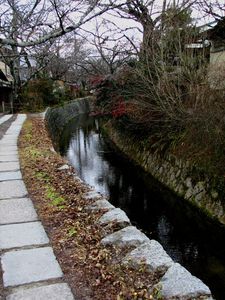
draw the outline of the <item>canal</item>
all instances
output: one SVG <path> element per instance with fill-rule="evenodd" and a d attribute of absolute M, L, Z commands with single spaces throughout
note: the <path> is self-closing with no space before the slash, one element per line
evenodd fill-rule
<path fill-rule="evenodd" d="M 209 286 L 216 300 L 225 300 L 225 228 L 210 220 L 188 204 L 182 199 L 180 199 L 149 175 L 133 164 L 117 151 L 112 146 L 107 138 L 102 135 L 98 120 L 93 117 L 89 117 L 86 115 L 80 115 L 80 117 L 73 120 L 65 127 L 59 143 L 59 149 L 62 155 L 67 157 L 76 170 L 78 175 L 87 183 L 95 188 L 99 192 L 108 196 L 111 203 L 117 207 L 121 208 L 127 213 L 133 224 L 146 233 L 149 238 L 158 240 L 170 256 L 177 262 L 183 265 L 194 275 L 198 277 Z"/>

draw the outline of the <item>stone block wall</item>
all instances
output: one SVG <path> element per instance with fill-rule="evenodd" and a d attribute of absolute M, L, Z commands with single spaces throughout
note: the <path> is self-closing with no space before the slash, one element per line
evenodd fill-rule
<path fill-rule="evenodd" d="M 72 119 L 77 116 L 81 114 L 88 113 L 92 110 L 92 104 L 91 97 L 84 97 L 86 98 L 82 98 L 71 101 L 72 102 L 67 103 L 63 106 L 52 108 L 48 108 L 45 115 L 45 118 L 47 122 L 49 132 L 51 137 L 53 137 L 56 133 L 59 137 L 65 125 Z"/>
<path fill-rule="evenodd" d="M 108 124 L 106 131 L 113 143 L 130 159 L 135 163 L 143 168 L 147 172 L 178 195 L 195 205 L 211 217 L 216 219 L 223 224 L 225 224 L 225 202 L 223 198 L 224 196 L 225 186 L 221 186 L 221 181 L 218 185 L 218 179 L 210 177 L 204 173 L 189 164 L 189 162 L 180 160 L 174 156 L 169 154 L 160 156 L 159 154 L 152 152 L 149 148 L 133 138 L 122 134 L 114 127 Z"/>
<path fill-rule="evenodd" d="M 183 161 L 174 156 L 169 154 L 165 155 L 161 155 L 158 153 L 153 153 L 148 145 L 141 143 L 134 138 L 123 134 L 109 123 L 106 129 L 107 134 L 112 141 L 128 158 L 141 167 L 159 181 L 180 196 L 195 205 L 211 217 L 217 219 L 220 223 L 225 224 L 225 184 L 217 178 L 211 177 L 207 174 L 190 165 L 188 161 Z M 56 140 L 55 135 L 60 136 L 64 126 L 68 122 L 73 118 L 84 113 L 88 113 L 92 111 L 92 98 L 90 97 L 75 100 L 61 107 L 48 109 L 45 116 L 50 134 Z"/>

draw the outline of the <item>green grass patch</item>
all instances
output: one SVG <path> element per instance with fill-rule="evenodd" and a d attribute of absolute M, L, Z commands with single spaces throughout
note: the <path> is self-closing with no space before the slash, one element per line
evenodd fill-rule
<path fill-rule="evenodd" d="M 40 171 L 39 171 L 35 173 L 35 177 L 38 179 L 47 183 L 50 181 L 50 177 L 49 176 L 46 172 Z"/>
<path fill-rule="evenodd" d="M 77 235 L 77 230 L 73 227 L 69 229 L 67 234 L 69 238 L 70 237 L 73 237 Z"/>
<path fill-rule="evenodd" d="M 65 201 L 65 199 L 58 194 L 60 193 L 57 193 L 53 187 L 48 185 L 47 188 L 46 193 L 46 197 L 50 200 L 50 204 L 54 206 L 56 206 L 61 209 L 62 209 L 65 207 L 62 205 Z"/>
<path fill-rule="evenodd" d="M 28 146 L 30 147 L 26 147 L 24 150 L 24 153 L 25 157 L 26 157 L 32 160 L 35 160 L 41 157 L 42 156 L 42 152 L 38 150 L 38 149 L 33 146 Z"/>
<path fill-rule="evenodd" d="M 30 142 L 32 138 L 32 134 L 30 133 L 26 133 L 24 136 L 24 138 L 26 142 Z"/>

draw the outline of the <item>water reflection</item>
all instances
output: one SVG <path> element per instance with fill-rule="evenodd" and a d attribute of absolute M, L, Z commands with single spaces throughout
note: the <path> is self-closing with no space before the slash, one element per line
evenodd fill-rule
<path fill-rule="evenodd" d="M 120 207 L 125 210 L 134 225 L 138 226 L 150 237 L 159 241 L 174 260 L 181 263 L 194 274 L 203 280 L 211 289 L 217 299 L 224 300 L 225 282 L 225 257 L 224 250 L 225 232 L 223 228 L 211 222 L 194 209 L 185 203 L 183 200 L 176 197 L 150 176 L 146 174 L 137 167 L 134 167 L 131 163 L 115 152 L 100 132 L 97 120 L 84 115 L 71 122 L 65 129 L 60 142 L 60 152 L 65 154 L 76 169 L 78 174 L 84 181 L 93 186 L 100 192 L 109 196 L 110 200 L 115 206 Z"/>

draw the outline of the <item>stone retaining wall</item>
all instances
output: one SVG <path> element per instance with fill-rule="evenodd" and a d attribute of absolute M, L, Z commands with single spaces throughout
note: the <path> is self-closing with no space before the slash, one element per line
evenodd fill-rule
<path fill-rule="evenodd" d="M 119 149 L 133 161 L 158 180 L 173 191 L 178 195 L 187 200 L 199 208 L 211 217 L 216 219 L 223 224 L 225 224 L 225 185 L 223 181 L 215 177 L 210 177 L 205 173 L 192 166 L 187 162 L 177 158 L 173 155 L 161 156 L 158 154 L 152 152 L 149 147 L 127 135 L 124 135 L 114 127 L 108 125 L 106 130 L 109 137 Z M 51 136 L 57 141 L 56 136 L 60 136 L 63 129 L 66 123 L 76 116 L 81 114 L 90 112 L 92 109 L 92 104 L 91 97 L 87 97 L 72 101 L 61 107 L 48 109 L 45 117 L 49 126 L 48 127 Z"/>
<path fill-rule="evenodd" d="M 60 136 L 63 129 L 66 124 L 72 119 L 78 115 L 86 113 L 89 113 L 92 109 L 92 100 L 91 102 L 92 97 L 84 97 L 86 98 L 82 98 L 74 100 L 68 103 L 67 103 L 63 106 L 52 108 L 48 108 L 45 115 L 45 118 L 47 122 L 49 132 L 51 137 L 54 137 L 55 135 Z"/>
<path fill-rule="evenodd" d="M 129 136 L 121 134 L 122 133 L 110 124 L 108 124 L 105 129 L 108 135 L 117 147 L 135 163 L 140 166 L 163 184 L 180 196 L 198 207 L 208 215 L 218 220 L 223 224 L 225 224 L 225 206 L 224 195 L 225 188 L 224 183 L 215 177 L 211 177 L 192 166 L 187 162 L 181 160 L 172 155 L 161 156 L 157 153 L 153 153 L 149 148 L 140 142 Z"/>

